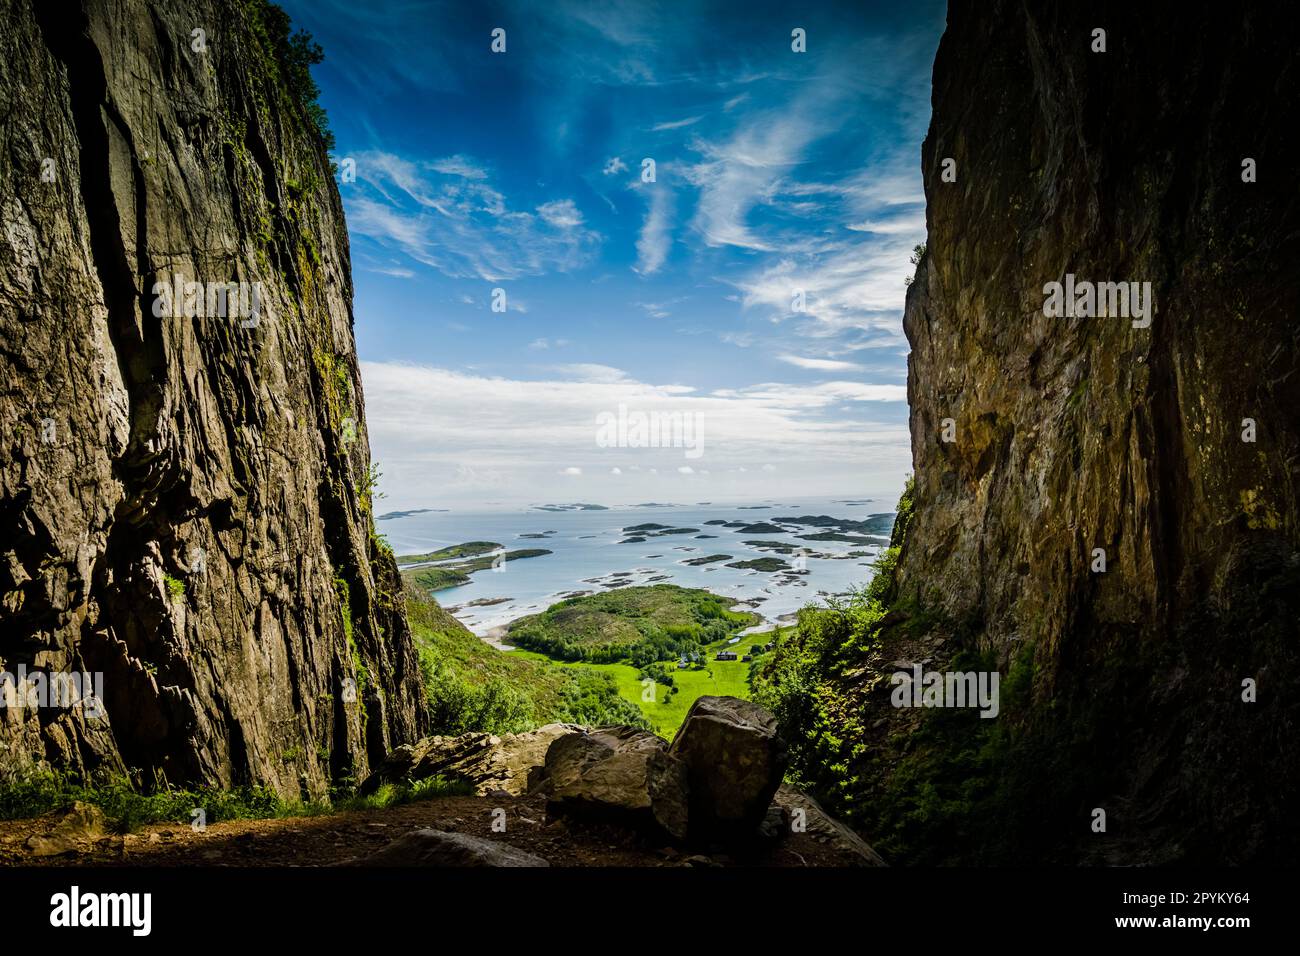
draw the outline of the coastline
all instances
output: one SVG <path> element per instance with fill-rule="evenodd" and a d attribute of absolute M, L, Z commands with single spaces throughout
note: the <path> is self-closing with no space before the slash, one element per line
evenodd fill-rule
<path fill-rule="evenodd" d="M 642 510 L 569 511 L 560 513 L 497 512 L 427 513 L 392 519 L 386 531 L 398 553 L 423 557 L 431 549 L 454 549 L 489 541 L 502 552 L 542 535 L 549 554 L 526 561 L 506 561 L 491 567 L 467 568 L 464 582 L 437 589 L 433 596 L 465 626 L 493 647 L 509 650 L 504 633 L 519 618 L 543 612 L 565 598 L 662 583 L 707 590 L 730 603 L 745 606 L 763 618 L 746 637 L 788 626 L 801 607 L 847 594 L 871 579 L 873 564 L 887 544 L 886 531 L 893 513 L 855 514 L 842 497 L 781 504 L 671 506 L 657 509 L 654 531 L 649 530 Z M 402 566 L 403 573 L 428 571 L 413 564 Z M 633 529 L 641 529 L 646 541 L 636 541 Z M 449 559 L 449 563 L 466 563 L 463 556 Z"/>
<path fill-rule="evenodd" d="M 504 639 L 511 625 L 522 618 L 516 618 L 515 620 L 489 628 L 485 633 L 479 636 L 484 642 L 502 652 L 507 652 L 515 649 L 515 645 L 504 643 Z"/>

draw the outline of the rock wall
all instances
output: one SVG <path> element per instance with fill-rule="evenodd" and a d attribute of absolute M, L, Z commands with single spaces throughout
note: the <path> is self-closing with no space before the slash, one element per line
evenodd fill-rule
<path fill-rule="evenodd" d="M 1041 785 L 1050 802 L 1026 812 L 1050 820 L 1054 841 L 1090 846 L 1104 860 L 1259 859 L 1296 842 L 1285 807 L 1297 787 L 1296 647 L 1300 637 L 1300 398 L 1298 132 L 1300 45 L 1295 19 L 1264 7 L 1207 3 L 1043 4 L 995 0 L 953 4 L 933 72 L 933 120 L 922 151 L 929 239 L 906 302 L 916 512 L 896 577 L 901 597 L 956 621 L 1007 671 L 1018 658 L 1033 666 L 1032 704 L 1019 716 L 1022 747 L 1037 734 L 1044 751 L 1074 765 Z M 1079 281 L 1150 282 L 1156 309 L 1147 329 L 1124 317 L 1047 317 L 1044 286 L 1069 274 Z M 1095 807 L 1110 808 L 1109 838 L 1090 841 L 1087 820 Z M 1241 699 L 1246 678 L 1257 681 L 1257 702 Z M 1094 52 L 1095 28 L 1105 29 L 1105 52 Z M 1255 182 L 1243 182 L 1246 159 L 1254 160 Z M 943 179 L 946 159 L 955 160 L 955 182 Z"/>
<path fill-rule="evenodd" d="M 266 784 L 286 796 L 322 796 L 332 779 L 366 776 L 371 762 L 425 729 L 418 665 L 402 609 L 401 585 L 392 556 L 373 533 L 371 468 L 355 351 L 348 239 L 331 163 L 285 58 L 284 25 L 262 0 L 0 0 L 0 204 L 0 660 L 4 669 L 102 672 L 104 707 L 6 707 L 0 714 L 0 774 L 11 776 L 45 764 L 97 772 L 129 770 L 143 781 Z M 159 305 L 155 282 L 246 283 L 247 309 L 211 315 L 220 300 Z"/>

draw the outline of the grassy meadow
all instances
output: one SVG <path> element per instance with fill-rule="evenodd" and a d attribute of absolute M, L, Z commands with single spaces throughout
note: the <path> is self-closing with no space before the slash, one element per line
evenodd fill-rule
<path fill-rule="evenodd" d="M 683 721 L 692 703 L 701 696 L 712 695 L 750 699 L 751 694 L 748 679 L 751 662 L 713 660 L 716 651 L 732 648 L 741 657 L 755 644 L 772 640 L 773 633 L 741 638 L 738 644 L 728 645 L 727 638 L 705 647 L 707 658 L 703 666 L 674 670 L 675 664 L 669 663 L 672 686 L 655 680 L 653 694 L 649 696 L 643 669 L 625 662 L 595 663 L 557 661 L 537 652 L 519 649 L 508 652 L 508 657 L 547 663 L 560 667 L 589 670 L 609 675 L 615 682 L 619 696 L 640 709 L 654 732 L 670 741 Z"/>

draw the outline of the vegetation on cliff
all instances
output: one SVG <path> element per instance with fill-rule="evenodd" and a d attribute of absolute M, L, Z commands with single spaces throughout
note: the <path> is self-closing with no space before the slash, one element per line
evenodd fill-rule
<path fill-rule="evenodd" d="M 330 128 L 325 110 L 319 101 L 320 91 L 311 72 L 311 67 L 324 61 L 324 51 L 306 30 L 293 31 L 291 17 L 279 6 L 266 0 L 248 0 L 247 5 L 254 32 L 273 55 L 284 92 L 295 100 L 311 121 L 327 150 L 335 148 L 335 138 Z"/>
<path fill-rule="evenodd" d="M 1016 714 L 1021 710 L 1033 676 L 1028 654 L 1016 659 L 1002 684 L 1002 720 L 987 721 L 970 709 L 896 710 L 889 705 L 890 677 L 900 661 L 931 659 L 938 653 L 936 635 L 943 633 L 947 670 L 972 671 L 996 669 L 996 662 L 979 650 L 975 622 L 957 622 L 913 599 L 899 599 L 896 570 L 914 515 L 914 482 L 909 478 L 901 495 L 890 546 L 878 559 L 872 581 L 845 601 L 801 610 L 796 627 L 781 633 L 771 654 L 759 660 L 750 674 L 754 700 L 773 711 L 791 747 L 790 779 L 810 790 L 862 832 L 886 858 L 902 863 L 972 862 L 964 835 L 980 826 L 995 826 L 1008 794 L 1000 778 Z"/>
<path fill-rule="evenodd" d="M 645 727 L 647 722 L 637 707 L 620 696 L 614 678 L 603 673 L 562 668 L 542 661 L 526 660 L 502 652 L 481 640 L 446 611 L 419 585 L 409 581 L 406 586 L 406 606 L 420 659 L 434 734 L 453 735 L 475 730 L 499 733 L 519 732 L 557 721 L 596 726 L 622 724 Z"/>

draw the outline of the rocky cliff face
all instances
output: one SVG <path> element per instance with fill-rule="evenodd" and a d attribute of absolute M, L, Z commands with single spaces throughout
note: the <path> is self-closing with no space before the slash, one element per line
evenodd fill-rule
<path fill-rule="evenodd" d="M 1295 187 L 1300 66 L 1295 21 L 1257 8 L 1212 4 L 1094 5 L 954 2 L 934 70 L 933 119 L 923 150 L 929 241 L 906 303 L 916 513 L 897 574 L 900 597 L 957 622 L 1006 672 L 1019 662 L 1034 674 L 1013 750 L 1041 744 L 1039 773 L 1026 770 L 1025 802 L 1047 795 L 1048 803 L 1029 812 L 1104 859 L 1253 858 L 1283 852 L 1269 840 L 1294 831 L 1283 809 L 1296 787 L 1297 583 L 1300 579 L 1300 338 L 1297 334 L 1300 210 Z M 1044 286 L 1069 274 L 1078 282 L 1150 282 L 1156 308 L 1149 326 L 1120 316 L 1047 317 Z M 1108 837 L 1074 840 L 1097 807 L 1109 809 Z M 1257 703 L 1241 699 L 1247 677 L 1258 683 Z M 943 179 L 945 159 L 955 160 L 955 183 Z M 1105 30 L 1105 52 L 1094 51 L 1096 27 Z"/>
<path fill-rule="evenodd" d="M 1291 809 L 1300 790 L 1300 702 L 1291 689 L 1300 683 L 1300 337 L 1297 333 L 1300 209 L 1295 188 L 1300 80 L 1296 24 L 1247 8 L 1214 4 L 1032 4 L 953 2 L 934 68 L 932 123 L 922 151 L 929 237 L 905 303 L 915 487 L 901 505 L 895 545 L 863 608 L 811 616 L 758 671 L 758 690 L 794 740 L 793 767 L 892 861 L 902 863 L 1152 862 L 1293 860 L 1299 846 Z M 919 663 L 926 672 L 999 674 L 998 715 L 896 703 L 892 676 Z M 1119 297 L 1088 317 L 1083 283 L 1136 283 L 1154 312 L 1122 315 Z M 1075 286 L 1069 311 L 1049 301 L 1051 282 Z"/>
<path fill-rule="evenodd" d="M 372 531 L 371 472 L 352 328 L 350 262 L 341 206 L 323 141 L 294 86 L 284 24 L 261 0 L 233 3 L 210 0 L 4 0 L 0 31 L 0 201 L 3 205 L 0 259 L 0 658 L 4 670 L 103 672 L 103 707 L 9 707 L 0 712 L 0 772 L 11 775 L 45 763 L 90 771 L 130 769 L 146 780 L 268 784 L 285 796 L 322 795 L 333 777 L 366 775 L 370 762 L 423 728 L 418 667 L 404 617 L 395 563 Z M 224 310 L 212 287 L 233 282 Z M 210 284 L 196 297 L 189 282 Z"/>

